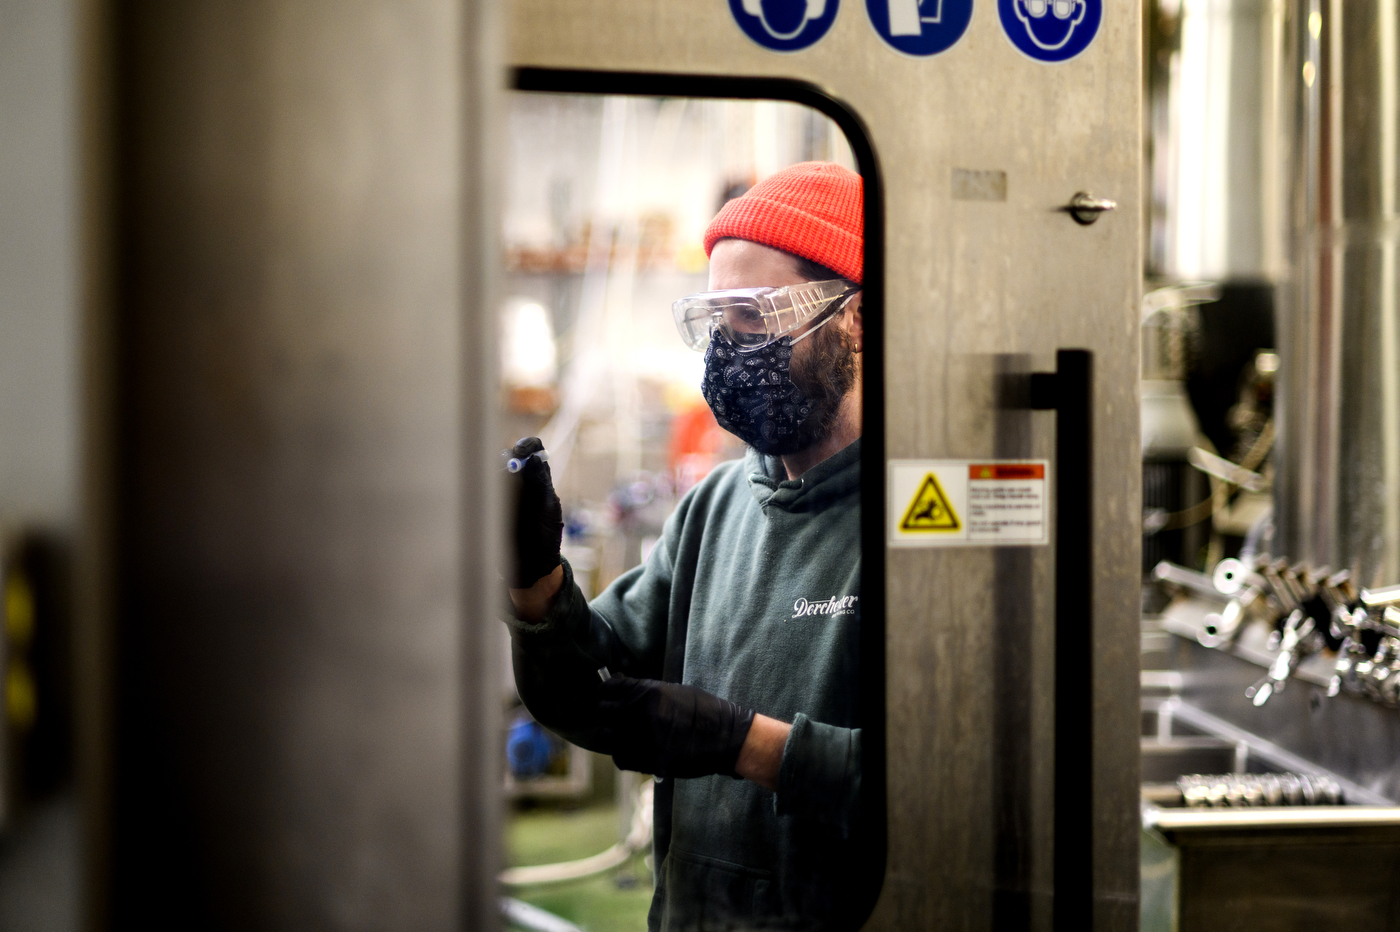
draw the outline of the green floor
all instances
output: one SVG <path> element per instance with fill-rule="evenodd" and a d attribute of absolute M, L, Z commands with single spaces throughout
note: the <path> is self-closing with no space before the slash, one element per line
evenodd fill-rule
<path fill-rule="evenodd" d="M 591 932 L 640 932 L 646 928 L 646 917 L 652 894 L 651 874 L 640 855 L 616 871 L 600 877 L 564 884 L 513 891 L 512 896 L 560 916 Z M 609 804 L 569 810 L 545 807 L 508 813 L 506 844 L 508 865 L 515 866 L 553 863 L 581 858 L 599 853 L 618 840 L 617 806 Z M 631 879 L 632 886 L 625 888 L 618 885 L 619 878 Z"/>

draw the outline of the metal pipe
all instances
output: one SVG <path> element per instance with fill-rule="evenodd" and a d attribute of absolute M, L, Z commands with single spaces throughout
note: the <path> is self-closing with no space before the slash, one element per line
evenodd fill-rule
<path fill-rule="evenodd" d="M 1291 10 L 1292 137 L 1296 155 L 1292 173 L 1293 200 L 1298 206 L 1291 242 L 1294 281 L 1285 291 L 1280 319 L 1281 437 L 1275 498 L 1281 550 L 1313 563 L 1350 568 L 1361 586 L 1400 579 L 1400 477 L 1400 145 L 1400 4 L 1393 0 L 1294 0 Z"/>
<path fill-rule="evenodd" d="M 1157 580 L 1176 585 L 1193 593 L 1224 602 L 1230 601 L 1232 596 L 1219 590 L 1209 575 L 1163 560 L 1153 568 L 1153 577 Z"/>

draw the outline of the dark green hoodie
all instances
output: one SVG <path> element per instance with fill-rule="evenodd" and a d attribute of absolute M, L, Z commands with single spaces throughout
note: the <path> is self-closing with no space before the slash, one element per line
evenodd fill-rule
<path fill-rule="evenodd" d="M 860 444 L 859 440 L 794 480 L 786 480 L 779 460 L 750 452 L 744 460 L 721 464 L 682 499 L 646 563 L 620 577 L 590 605 L 585 602 L 565 564 L 565 585 L 547 616 L 538 625 L 512 620 L 517 685 L 523 700 L 541 722 L 583 746 L 595 745 L 587 696 L 601 666 L 624 675 L 688 683 L 794 726 L 784 749 L 776 793 L 726 775 L 658 782 L 656 800 L 657 887 L 649 924 L 652 929 L 739 928 L 821 928 L 842 924 L 854 874 L 852 835 L 857 831 L 861 757 L 858 698 L 860 602 Z"/>

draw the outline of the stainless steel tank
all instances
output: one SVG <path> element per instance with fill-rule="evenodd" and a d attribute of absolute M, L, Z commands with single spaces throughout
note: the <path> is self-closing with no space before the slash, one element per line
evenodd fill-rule
<path fill-rule="evenodd" d="M 1180 280 L 1273 280 L 1284 274 L 1286 259 L 1283 233 L 1284 186 L 1280 157 L 1286 140 L 1279 130 L 1285 0 L 1156 0 L 1146 16 L 1145 111 L 1149 141 L 1146 154 L 1150 190 L 1148 268 L 1151 275 Z"/>
<path fill-rule="evenodd" d="M 1291 176 L 1291 243 L 1293 274 L 1285 289 L 1280 323 L 1281 415 L 1276 502 L 1281 551 L 1293 558 L 1352 569 L 1364 586 L 1400 579 L 1400 358 L 1396 358 L 1400 327 L 1397 305 L 1397 198 L 1400 134 L 1400 5 L 1393 0 L 1295 0 L 1287 24 L 1294 161 Z"/>
<path fill-rule="evenodd" d="M 1234 456 L 1237 440 L 1226 411 L 1238 398 L 1240 365 L 1254 350 L 1272 347 L 1272 336 L 1253 325 L 1273 318 L 1274 283 L 1286 275 L 1283 211 L 1282 135 L 1279 130 L 1285 0 L 1156 0 L 1145 9 L 1146 170 L 1149 181 L 1147 273 L 1150 281 L 1169 285 L 1144 303 L 1143 464 L 1143 568 L 1146 573 L 1162 558 L 1197 566 L 1211 560 L 1210 536 L 1225 526 L 1212 519 L 1206 476 L 1186 461 L 1189 448 L 1209 442 L 1224 456 Z M 1191 313 L 1162 316 L 1166 296 L 1194 281 L 1211 291 L 1188 302 L 1203 305 Z M 1178 350 L 1170 366 L 1154 366 L 1154 340 L 1170 332 Z"/>

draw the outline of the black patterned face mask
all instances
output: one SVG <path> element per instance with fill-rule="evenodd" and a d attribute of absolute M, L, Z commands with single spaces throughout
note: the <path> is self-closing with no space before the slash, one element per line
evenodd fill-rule
<path fill-rule="evenodd" d="M 791 380 L 790 367 L 793 351 L 793 339 L 787 335 L 751 353 L 741 353 L 722 331 L 714 331 L 705 353 L 705 369 L 701 391 L 720 425 L 763 454 L 775 456 L 793 453 L 808 447 L 815 439 L 802 429 L 813 413 L 811 401 Z"/>

